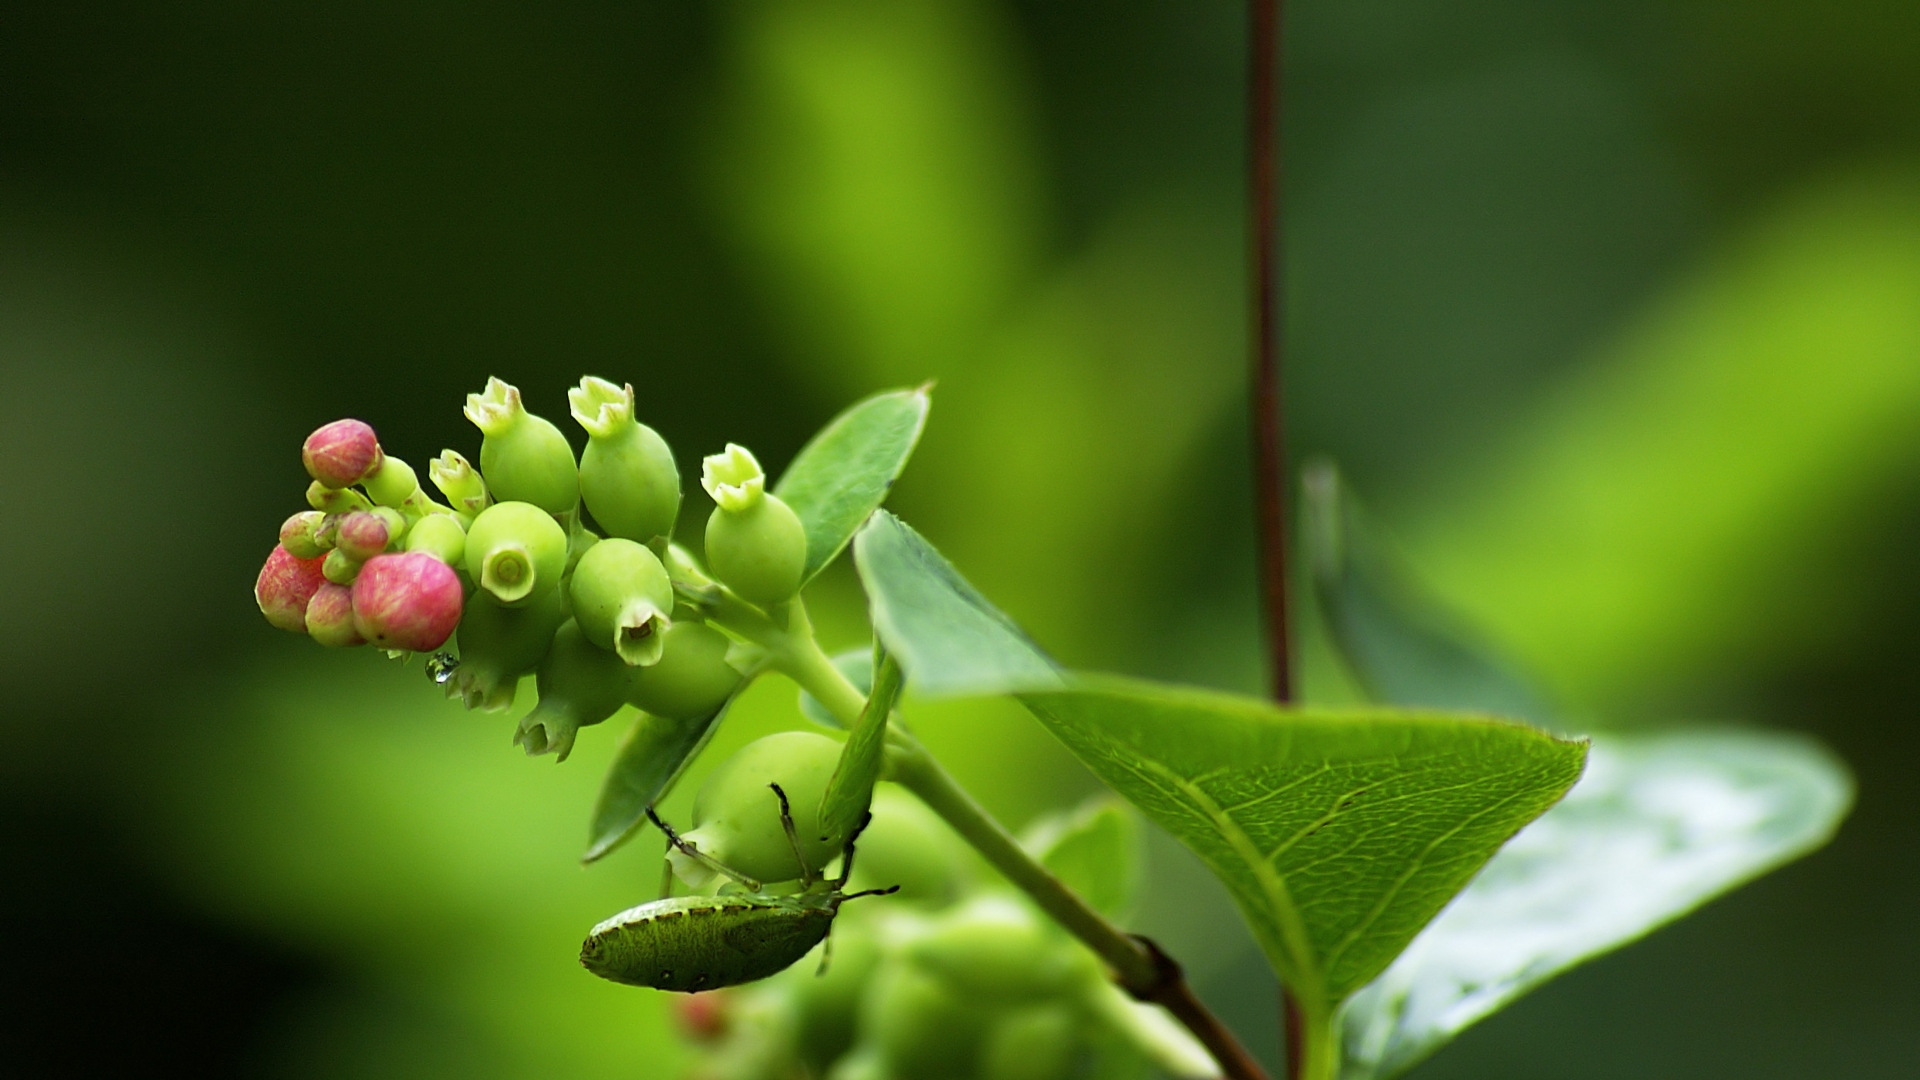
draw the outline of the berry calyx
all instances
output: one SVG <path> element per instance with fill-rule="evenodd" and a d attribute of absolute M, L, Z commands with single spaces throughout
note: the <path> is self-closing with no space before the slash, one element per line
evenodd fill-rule
<path fill-rule="evenodd" d="M 352 603 L 357 630 L 371 643 L 388 650 L 432 651 L 449 639 L 461 619 L 463 592 L 454 570 L 424 551 L 377 555 L 363 565 L 352 586 Z"/>
<path fill-rule="evenodd" d="M 468 531 L 465 547 L 466 566 L 470 576 L 496 601 L 507 606 L 521 606 L 558 585 L 565 570 L 569 545 L 567 534 L 550 513 L 530 503 L 511 501 L 497 503 L 476 517 Z"/>
<path fill-rule="evenodd" d="M 280 629 L 296 632 L 306 632 L 305 614 L 312 596 L 327 582 L 322 575 L 322 558 L 299 558 L 281 546 L 276 546 L 268 557 L 256 581 L 255 595 L 258 606 L 269 622 Z"/>
<path fill-rule="evenodd" d="M 383 455 L 373 428 L 360 420 L 342 419 L 324 425 L 309 435 L 302 448 L 302 460 L 309 475 L 327 488 L 342 489 L 359 483 L 380 464 Z"/>
<path fill-rule="evenodd" d="M 448 448 L 428 464 L 429 477 L 455 511 L 471 518 L 487 508 L 491 501 L 485 481 L 463 456 Z"/>

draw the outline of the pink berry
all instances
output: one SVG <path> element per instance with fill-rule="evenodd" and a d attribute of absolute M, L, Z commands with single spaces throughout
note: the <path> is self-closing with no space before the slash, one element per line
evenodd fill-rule
<path fill-rule="evenodd" d="M 376 514 L 364 511 L 358 511 L 347 515 L 339 521 L 334 545 L 348 557 L 357 561 L 365 561 L 385 551 L 390 541 L 390 530 L 388 522 Z"/>
<path fill-rule="evenodd" d="M 378 467 L 383 457 L 374 429 L 360 420 L 342 419 L 323 426 L 312 433 L 305 442 L 302 453 L 303 462 L 310 475 L 326 487 L 340 489 L 358 483 Z"/>
<path fill-rule="evenodd" d="M 351 588 L 354 617 L 358 632 L 377 647 L 395 650 L 430 651 L 439 647 L 453 634 L 462 614 L 463 591 L 455 571 L 432 555 L 423 551 L 379 555 L 369 560 L 362 567 Z"/>
<path fill-rule="evenodd" d="M 330 647 L 352 647 L 366 644 L 366 640 L 359 632 L 355 624 L 351 588 L 329 582 L 324 584 L 315 592 L 306 609 L 305 620 L 308 634 L 319 644 Z"/>
<path fill-rule="evenodd" d="M 273 626 L 295 632 L 306 632 L 305 614 L 311 598 L 326 581 L 321 572 L 322 558 L 300 559 L 277 545 L 267 559 L 256 582 L 255 595 L 259 608 Z"/>

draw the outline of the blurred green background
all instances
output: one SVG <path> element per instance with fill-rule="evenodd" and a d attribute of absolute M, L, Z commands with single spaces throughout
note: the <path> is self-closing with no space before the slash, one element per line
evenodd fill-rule
<path fill-rule="evenodd" d="M 583 929 L 656 887 L 651 842 L 586 871 L 575 860 L 614 730 L 589 731 L 565 766 L 518 757 L 509 718 L 462 714 L 411 667 L 322 650 L 264 625 L 247 590 L 282 517 L 301 507 L 300 439 L 328 418 L 362 416 L 407 460 L 479 444 L 458 406 L 493 373 L 523 386 L 534 410 L 563 419 L 563 389 L 585 372 L 628 381 L 685 466 L 737 439 L 776 468 L 837 408 L 872 389 L 939 378 L 932 427 L 893 504 L 1067 663 L 1257 690 L 1242 365 L 1242 9 L 1220 0 L 740 0 L 714 5 L 72 3 L 0 10 L 0 811 L 0 1069 L 21 1078 L 160 1072 L 259 1077 L 672 1077 L 683 1060 L 654 995 L 593 981 L 572 962 Z M 1920 735 L 1920 9 L 1909 3 L 1302 0 L 1289 12 L 1288 199 L 1292 449 L 1337 457 L 1419 574 L 1594 725 L 1736 720 L 1818 732 L 1858 770 L 1860 805 L 1832 847 L 1535 994 L 1421 1067 L 1418 1078 L 1910 1077 L 1920 1073 Z M 1158 841 L 1143 924 L 1186 961 L 1210 999 L 1272 1057 L 1275 989 L 1217 888 L 1170 843 Z M 1089 792 L 1093 782 L 1017 708 L 953 705 L 914 713 L 930 744 L 1011 823 Z M 717 748 L 798 722 L 788 684 L 759 685 Z M 841 569 L 812 598 L 832 645 L 863 637 L 858 591 Z M 1352 691 L 1309 633 L 1308 693 L 1336 701 Z"/>

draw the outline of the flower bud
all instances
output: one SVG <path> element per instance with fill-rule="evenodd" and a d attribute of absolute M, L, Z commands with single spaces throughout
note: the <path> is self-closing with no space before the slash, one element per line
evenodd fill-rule
<path fill-rule="evenodd" d="M 407 532 L 404 543 L 406 551 L 425 551 L 458 570 L 465 569 L 466 534 L 456 518 L 442 514 L 431 514 L 415 523 Z"/>
<path fill-rule="evenodd" d="M 322 574 L 327 581 L 344 586 L 352 584 L 357 577 L 363 564 L 363 560 L 353 558 L 337 547 L 327 553 L 321 563 Z"/>
<path fill-rule="evenodd" d="M 258 606 L 269 622 L 278 628 L 296 632 L 306 632 L 305 613 L 312 597 L 326 581 L 321 571 L 322 558 L 298 558 L 284 548 L 276 545 L 268 557 L 256 581 L 255 594 Z"/>
<path fill-rule="evenodd" d="M 617 655 L 588 643 L 575 620 L 567 620 L 553 636 L 550 648 L 537 669 L 538 704 L 520 723 L 514 741 L 531 756 L 552 752 L 563 762 L 569 754 L 579 728 L 603 722 L 624 706 L 630 669 Z"/>
<path fill-rule="evenodd" d="M 466 566 L 471 577 L 499 603 L 509 606 L 523 605 L 544 592 L 557 588 L 565 569 L 568 549 L 568 535 L 548 512 L 527 502 L 499 502 L 476 517 L 468 530 L 465 551 Z"/>
<path fill-rule="evenodd" d="M 381 463 L 363 479 L 362 485 L 373 502 L 383 507 L 397 508 L 403 506 L 420 490 L 414 470 L 404 461 L 387 454 Z"/>
<path fill-rule="evenodd" d="M 349 489 L 335 489 L 327 487 L 319 481 L 314 481 L 307 490 L 307 500 L 310 506 L 328 516 L 335 516 L 372 508 L 373 503 L 357 491 Z"/>
<path fill-rule="evenodd" d="M 313 432 L 303 444 L 302 459 L 306 469 L 314 479 L 328 488 L 344 489 L 362 481 L 369 473 L 378 468 L 383 456 L 374 429 L 360 420 L 342 419 L 325 425 Z"/>
<path fill-rule="evenodd" d="M 572 513 L 579 502 L 579 478 L 573 452 L 564 435 L 552 423 L 525 410 L 519 390 L 497 378 L 490 378 L 483 394 L 469 394 L 464 414 L 484 433 L 479 467 L 495 500 L 528 502 L 554 515 Z"/>
<path fill-rule="evenodd" d="M 383 506 L 371 511 L 358 511 L 347 515 L 339 520 L 333 536 L 335 549 L 348 558 L 362 562 L 384 552 L 406 530 L 405 519 L 395 511 Z"/>
<path fill-rule="evenodd" d="M 283 523 L 280 532 L 280 546 L 298 558 L 308 559 L 322 557 L 331 546 L 330 539 L 323 535 L 324 514 L 318 511 L 307 511 L 294 514 Z"/>
<path fill-rule="evenodd" d="M 660 636 L 661 655 L 655 664 L 633 670 L 627 701 L 645 712 L 668 719 L 689 721 L 711 714 L 739 687 L 744 677 L 725 660 L 732 641 L 714 629 L 697 621 L 684 620 L 671 623 Z"/>
<path fill-rule="evenodd" d="M 634 392 L 631 384 L 621 387 L 588 375 L 568 395 L 572 415 L 590 437 L 579 466 L 579 489 L 589 511 L 609 535 L 643 543 L 671 534 L 681 500 L 679 475 L 670 447 L 658 433 L 634 419 Z"/>
<path fill-rule="evenodd" d="M 444 643 L 452 634 L 462 616 L 463 592 L 457 576 L 445 563 L 422 551 L 379 555 L 364 564 L 352 587 L 352 605 L 357 629 L 370 643 L 387 650 L 430 651 Z"/>
<path fill-rule="evenodd" d="M 446 685 L 448 697 L 460 697 L 468 709 L 505 710 L 513 704 L 519 679 L 532 673 L 547 653 L 558 627 L 570 617 L 565 590 L 553 589 L 540 594 L 525 607 L 507 608 L 496 603 L 485 592 L 476 592 L 466 604 L 458 629 L 459 665 Z"/>
<path fill-rule="evenodd" d="M 650 549 L 629 539 L 611 538 L 598 541 L 583 554 L 572 576 L 570 590 L 574 613 L 588 642 L 615 653 L 629 665 L 644 666 L 659 661 L 662 650 L 662 638 L 673 603 L 673 587 L 664 567 Z"/>
<path fill-rule="evenodd" d="M 800 586 L 808 546 L 805 529 L 795 512 L 776 496 L 765 491 L 765 476 L 757 460 L 743 447 L 730 443 L 723 453 L 703 459 L 703 486 L 718 504 L 705 529 L 707 562 L 711 573 L 742 598 L 765 607 L 791 598 Z"/>
<path fill-rule="evenodd" d="M 366 640 L 356 628 L 352 603 L 352 590 L 348 587 L 327 582 L 317 591 L 309 602 L 306 612 L 307 633 L 319 644 L 330 647 L 352 647 L 366 644 Z"/>
<path fill-rule="evenodd" d="M 684 838 L 732 870 L 765 883 L 795 880 L 803 875 L 780 817 L 780 801 L 768 785 L 777 783 L 786 796 L 803 854 L 814 871 L 818 871 L 839 854 L 845 837 L 820 839 L 820 804 L 840 756 L 840 745 L 827 737 L 805 732 L 784 732 L 757 739 L 724 761 L 710 774 L 696 795 L 693 812 L 694 827 Z M 698 886 L 703 870 L 676 850 L 669 858 L 682 878 Z"/>
<path fill-rule="evenodd" d="M 454 510 L 471 518 L 489 506 L 491 501 L 485 481 L 464 457 L 449 448 L 428 464 L 430 478 Z"/>

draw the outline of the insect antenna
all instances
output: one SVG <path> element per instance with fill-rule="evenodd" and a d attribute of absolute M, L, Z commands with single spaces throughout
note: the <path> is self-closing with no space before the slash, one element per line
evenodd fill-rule
<path fill-rule="evenodd" d="M 778 783 L 768 784 L 779 801 L 781 823 L 797 861 L 801 869 L 802 888 L 810 888 L 815 881 L 813 872 L 802 850 L 797 834 L 797 830 L 791 814 L 789 800 Z"/>
<path fill-rule="evenodd" d="M 718 860 L 698 850 L 696 846 L 683 840 L 674 829 L 660 818 L 650 806 L 646 812 L 648 819 L 663 832 L 672 847 L 697 863 L 740 884 L 752 892 L 759 892 L 762 886 L 760 882 L 736 871 Z"/>
<path fill-rule="evenodd" d="M 889 887 L 872 889 L 845 894 L 840 897 L 841 902 L 862 897 L 891 895 L 900 891 L 901 885 L 894 885 Z"/>
<path fill-rule="evenodd" d="M 816 978 L 826 976 L 832 958 L 833 940 L 830 927 L 829 932 L 823 942 L 822 957 L 815 974 Z"/>

